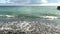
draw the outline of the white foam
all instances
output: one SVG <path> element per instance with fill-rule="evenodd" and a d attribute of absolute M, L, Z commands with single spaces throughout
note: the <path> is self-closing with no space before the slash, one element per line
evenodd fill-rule
<path fill-rule="evenodd" d="M 60 17 L 52 16 L 39 16 L 45 18 L 46 18 L 50 20 L 58 19 Z"/>

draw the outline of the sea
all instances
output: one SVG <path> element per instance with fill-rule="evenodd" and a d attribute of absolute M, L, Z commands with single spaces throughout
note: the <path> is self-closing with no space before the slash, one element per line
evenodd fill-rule
<path fill-rule="evenodd" d="M 51 29 L 54 29 L 55 32 L 55 29 L 60 30 L 60 10 L 57 9 L 57 6 L 0 6 L 0 30 L 20 30 L 20 31 L 24 31 L 27 32 L 28 30 L 30 33 L 31 31 L 39 31 L 41 27 L 41 31 L 44 31 L 46 27 L 47 28 L 47 30 L 50 29 L 49 31 L 52 31 Z M 13 18 L 12 16 L 14 16 Z M 16 17 L 19 16 L 19 17 Z M 54 28 L 56 28 L 54 29 Z"/>
<path fill-rule="evenodd" d="M 34 15 L 41 16 L 39 15 L 46 16 L 44 15 L 49 16 L 60 15 L 60 13 L 58 12 L 60 12 L 57 8 L 57 6 L 0 6 L 0 14 L 3 15 L 12 15 L 25 14 Z"/>

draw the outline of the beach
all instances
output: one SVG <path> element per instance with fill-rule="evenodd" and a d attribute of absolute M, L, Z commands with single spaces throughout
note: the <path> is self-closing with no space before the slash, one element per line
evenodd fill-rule
<path fill-rule="evenodd" d="M 60 22 L 60 19 L 54 19 L 54 20 L 50 20 L 50 19 L 44 19 L 44 18 L 24 18 L 24 17 L 23 18 L 19 18 L 19 19 L 18 18 L 5 18 L 2 20 L 2 18 L 0 18 L 0 22 L 2 22 L 0 23 L 0 32 L 2 32 L 0 34 L 2 33 L 2 34 L 48 34 L 49 33 L 49 34 L 56 34 L 56 33 L 59 34 L 60 33 L 60 27 L 59 27 L 60 25 L 59 25 L 60 23 L 59 22 Z M 1 21 L 2 20 L 2 21 Z"/>

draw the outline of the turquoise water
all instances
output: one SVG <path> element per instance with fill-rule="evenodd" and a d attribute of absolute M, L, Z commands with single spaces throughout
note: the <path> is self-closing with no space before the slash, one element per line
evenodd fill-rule
<path fill-rule="evenodd" d="M 32 16 L 30 15 L 35 16 L 59 16 L 60 15 L 60 11 L 56 9 L 58 8 L 55 6 L 0 6 L 0 15 L 27 15 L 28 17 L 28 15 Z"/>
<path fill-rule="evenodd" d="M 5 17 L 1 18 L 1 16 L 0 17 L 0 30 L 2 31 L 3 29 L 4 33 L 6 29 L 7 33 L 9 30 L 9 32 L 13 30 L 15 33 L 15 31 L 16 30 L 20 30 L 18 31 L 16 31 L 17 32 L 21 32 L 20 31 L 24 32 L 31 34 L 33 34 L 37 33 L 41 34 L 40 32 L 42 32 L 42 34 L 44 34 L 51 33 L 52 32 L 54 34 L 57 32 L 57 34 L 59 34 L 60 32 L 60 19 L 55 19 L 54 17 L 46 19 L 42 18 L 41 19 L 39 18 L 35 18 L 33 17 L 46 16 L 50 16 L 48 17 L 53 16 L 60 16 L 60 11 L 56 9 L 58 8 L 56 6 L 52 7 L 54 6 L 0 6 L 0 15 L 4 15 L 8 15 L 19 16 L 29 16 L 28 18 L 24 17 L 20 18 L 13 18 L 15 17 L 11 18 L 7 18 Z M 34 18 L 29 18 L 30 16 L 32 17 Z M 7 30 L 8 30 L 8 31 L 7 32 Z"/>

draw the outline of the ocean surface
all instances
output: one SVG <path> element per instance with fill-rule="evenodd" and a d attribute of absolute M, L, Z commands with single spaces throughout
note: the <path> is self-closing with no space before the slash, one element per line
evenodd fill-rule
<path fill-rule="evenodd" d="M 46 32 L 46 34 L 48 33 L 51 33 L 51 32 L 54 34 L 55 34 L 56 32 L 58 32 L 58 34 L 60 33 L 60 19 L 59 19 L 60 18 L 60 11 L 59 10 L 57 10 L 57 6 L 0 6 L 0 30 L 19 30 L 24 32 L 30 32 L 30 34 L 33 34 L 31 33 L 31 30 L 32 32 L 36 32 L 39 33 L 42 32 L 43 33 L 43 31 Z M 14 16 L 13 18 L 12 16 Z M 17 17 L 18 16 L 18 17 Z M 44 33 L 45 34 L 45 33 Z"/>
<path fill-rule="evenodd" d="M 3 15 L 15 15 L 24 14 L 29 15 L 40 16 L 40 15 L 45 16 L 49 16 L 60 15 L 59 11 L 60 12 L 58 9 L 57 11 L 57 6 L 0 6 L 0 14 Z"/>

